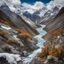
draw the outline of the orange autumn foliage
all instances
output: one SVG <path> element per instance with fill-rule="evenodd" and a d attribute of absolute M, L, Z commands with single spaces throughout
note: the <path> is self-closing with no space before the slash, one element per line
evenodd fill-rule
<path fill-rule="evenodd" d="M 41 58 L 49 56 L 55 56 L 53 57 L 63 58 L 64 56 L 64 44 L 59 45 L 58 46 L 59 42 L 59 38 L 56 37 L 60 35 L 61 35 L 62 38 L 64 38 L 64 29 L 61 29 L 57 30 L 53 32 L 48 33 L 46 36 L 48 39 L 49 37 L 48 42 L 49 40 L 48 44 L 45 44 L 43 49 L 42 47 L 41 54 L 40 52 L 37 56 Z M 64 40 L 62 39 L 60 40 L 64 43 Z"/>
<path fill-rule="evenodd" d="M 64 55 L 64 46 L 60 46 L 57 48 L 55 48 L 55 43 L 53 41 L 50 45 L 50 43 L 45 44 L 45 46 L 46 47 L 42 48 L 41 53 L 40 52 L 37 56 L 41 58 L 48 56 L 48 55 L 53 56 L 59 56 L 63 53 Z"/>
<path fill-rule="evenodd" d="M 48 55 L 48 53 L 50 49 L 50 45 L 48 44 L 47 43 L 43 49 L 42 47 L 41 54 L 40 52 L 37 56 L 41 58 Z"/>
<path fill-rule="evenodd" d="M 16 42 L 14 39 L 10 38 L 8 38 L 8 42 L 14 43 L 15 42 Z"/>
<path fill-rule="evenodd" d="M 43 57 L 45 56 L 44 53 L 40 52 L 42 53 L 38 53 L 37 56 L 38 57 L 42 58 Z"/>
<path fill-rule="evenodd" d="M 9 26 L 15 30 L 19 32 L 25 32 L 23 31 L 22 30 L 11 25 L 9 25 L 11 24 L 7 22 L 9 21 L 1 20 L 0 21 L 0 22 L 5 24 Z"/>
<path fill-rule="evenodd" d="M 42 49 L 41 53 L 38 53 L 37 56 L 38 57 L 42 58 L 48 56 L 48 55 L 52 56 L 59 57 L 63 55 L 64 57 L 64 46 L 60 46 L 57 48 L 51 49 L 53 50 L 49 49 L 48 44 L 46 47 L 42 48 Z"/>
<path fill-rule="evenodd" d="M 18 28 L 12 28 L 21 33 L 24 32 L 24 31 Z"/>
<path fill-rule="evenodd" d="M 58 54 L 57 49 L 52 49 L 54 50 L 49 51 L 49 55 L 52 56 L 57 56 Z"/>
<path fill-rule="evenodd" d="M 5 24 L 8 25 L 10 24 L 8 22 L 4 20 L 0 20 L 0 22 Z"/>
<path fill-rule="evenodd" d="M 18 37 L 21 38 L 26 38 L 24 39 L 28 38 L 31 38 L 31 36 L 27 33 L 26 32 L 18 34 Z"/>
<path fill-rule="evenodd" d="M 0 22 L 3 23 L 6 21 L 0 19 Z"/>
<path fill-rule="evenodd" d="M 63 53 L 64 55 L 64 46 L 58 46 L 60 47 L 56 48 L 58 50 L 58 54 L 59 54 Z"/>
<path fill-rule="evenodd" d="M 49 43 L 48 45 L 47 43 L 43 49 L 44 49 L 44 52 L 46 50 L 47 52 L 50 47 Z"/>
<path fill-rule="evenodd" d="M 7 33 L 5 31 L 1 31 L 0 34 L 1 35 L 5 35 Z"/>
<path fill-rule="evenodd" d="M 57 47 L 59 48 L 55 48 L 55 49 L 50 51 L 49 54 L 49 55 L 54 56 L 59 56 L 63 54 L 64 56 L 64 47 L 62 46 Z"/>

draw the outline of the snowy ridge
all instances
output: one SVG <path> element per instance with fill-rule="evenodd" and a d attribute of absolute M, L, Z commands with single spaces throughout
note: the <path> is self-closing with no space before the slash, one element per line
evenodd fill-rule
<path fill-rule="evenodd" d="M 14 64 L 12 63 L 16 64 L 18 63 L 16 62 L 21 60 L 20 55 L 16 54 L 12 54 L 6 53 L 0 53 L 0 59 L 1 57 L 6 58 L 6 60 L 9 62 L 7 63 Z"/>

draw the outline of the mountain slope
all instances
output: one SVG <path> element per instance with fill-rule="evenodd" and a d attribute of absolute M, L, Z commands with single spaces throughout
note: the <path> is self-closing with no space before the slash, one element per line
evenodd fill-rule
<path fill-rule="evenodd" d="M 43 17 L 42 17 L 40 22 L 38 23 L 42 24 L 45 24 L 49 21 L 54 19 L 54 17 L 58 14 L 59 10 L 59 8 L 57 7 L 55 7 L 51 10 L 46 11 L 46 12 Z"/>
<path fill-rule="evenodd" d="M 37 27 L 35 25 L 32 25 L 31 26 L 27 23 L 32 21 L 25 22 L 25 20 L 21 17 L 20 16 L 12 12 L 7 8 L 6 10 L 5 7 L 3 9 L 2 6 L 0 7 L 0 13 L 1 13 L 1 16 L 0 16 L 1 18 L 4 18 L 3 20 L 7 21 L 8 23 L 11 24 L 11 26 L 16 27 L 23 30 L 26 31 L 32 34 L 32 35 L 38 34 L 38 32 L 35 30 L 35 28 L 33 28 L 33 26 Z M 21 27 L 23 27 L 21 28 Z M 7 10 L 8 9 L 8 10 Z M 5 18 L 4 17 L 5 17 Z M 32 24 L 32 23 L 31 24 Z M 27 30 L 26 30 L 27 29 Z"/>
<path fill-rule="evenodd" d="M 56 32 L 58 36 L 60 33 L 60 31 L 61 33 L 64 28 L 64 6 L 55 17 L 53 20 L 49 21 L 46 23 L 46 27 L 43 29 L 46 30 L 48 32 L 44 37 L 45 39 L 49 39 L 55 36 Z"/>

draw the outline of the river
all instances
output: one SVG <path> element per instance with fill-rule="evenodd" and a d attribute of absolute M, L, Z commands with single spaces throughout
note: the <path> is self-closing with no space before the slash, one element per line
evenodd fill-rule
<path fill-rule="evenodd" d="M 37 53 L 41 51 L 42 46 L 43 48 L 43 43 L 46 41 L 41 37 L 47 33 L 42 29 L 46 26 L 42 25 L 40 25 L 42 26 L 36 29 L 36 30 L 40 33 L 33 38 L 36 38 L 38 41 L 37 46 L 39 46 L 39 49 L 34 50 L 32 53 L 33 54 L 31 54 L 27 57 L 25 58 L 23 64 L 29 64 L 37 54 Z"/>

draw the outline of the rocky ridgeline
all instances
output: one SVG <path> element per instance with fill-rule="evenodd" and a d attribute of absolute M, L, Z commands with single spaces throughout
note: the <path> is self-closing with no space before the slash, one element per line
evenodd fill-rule
<path fill-rule="evenodd" d="M 54 19 L 49 21 L 45 23 L 46 27 L 43 29 L 48 32 L 47 33 L 47 34 L 42 37 L 46 40 L 46 41 L 44 45 L 44 48 L 42 48 L 41 52 L 37 54 L 36 58 L 34 58 L 30 64 L 64 64 L 64 6 L 55 17 Z"/>
<path fill-rule="evenodd" d="M 33 38 L 34 36 L 38 34 L 38 32 L 37 32 L 35 24 L 33 22 L 26 19 L 10 11 L 8 7 L 6 8 L 8 9 L 6 9 L 1 6 L 0 9 L 0 64 L 24 64 L 22 62 L 24 58 L 30 54 L 31 54 L 31 53 L 33 50 L 39 48 L 35 45 L 37 44 L 37 39 Z M 30 21 L 31 24 L 29 24 Z"/>

